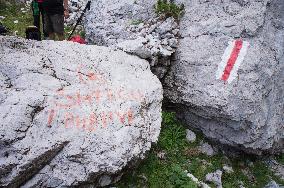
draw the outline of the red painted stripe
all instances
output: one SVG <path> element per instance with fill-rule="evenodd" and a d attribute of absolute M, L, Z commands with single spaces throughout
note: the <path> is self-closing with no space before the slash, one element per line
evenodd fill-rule
<path fill-rule="evenodd" d="M 54 118 L 55 113 L 54 109 L 51 109 L 50 112 L 48 119 L 48 127 L 51 127 L 51 124 Z"/>
<path fill-rule="evenodd" d="M 227 81 L 234 66 L 238 57 L 240 52 L 243 45 L 243 41 L 240 39 L 241 40 L 236 40 L 235 43 L 234 47 L 229 59 L 228 60 L 227 64 L 225 68 L 221 79 L 225 81 Z"/>

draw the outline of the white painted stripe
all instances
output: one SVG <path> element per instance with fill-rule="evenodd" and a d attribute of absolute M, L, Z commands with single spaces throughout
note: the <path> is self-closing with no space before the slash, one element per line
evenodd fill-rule
<path fill-rule="evenodd" d="M 226 48 L 224 53 L 222 57 L 222 59 L 218 66 L 218 68 L 216 74 L 216 79 L 221 79 L 222 76 L 228 61 L 230 57 L 234 47 L 235 43 L 235 41 L 229 41 L 228 44 L 227 48 Z"/>

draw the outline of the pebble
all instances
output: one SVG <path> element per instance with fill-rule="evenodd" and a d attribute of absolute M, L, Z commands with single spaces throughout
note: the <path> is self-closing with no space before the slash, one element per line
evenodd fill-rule
<path fill-rule="evenodd" d="M 196 134 L 192 131 L 188 129 L 186 129 L 186 138 L 188 142 L 192 143 L 196 141 Z"/>
<path fill-rule="evenodd" d="M 174 35 L 170 33 L 167 33 L 163 36 L 166 38 L 174 38 L 175 36 Z"/>
<path fill-rule="evenodd" d="M 162 45 L 168 45 L 168 43 L 167 39 L 163 39 L 161 42 Z"/>
<path fill-rule="evenodd" d="M 199 183 L 199 181 L 196 177 L 189 173 L 187 173 L 187 175 L 190 179 L 196 183 Z"/>
<path fill-rule="evenodd" d="M 224 168 L 223 169 L 225 173 L 229 174 L 234 173 L 234 171 L 232 167 L 226 165 L 222 167 Z"/>
<path fill-rule="evenodd" d="M 188 173 L 186 172 L 188 177 L 194 182 L 197 184 L 198 184 L 199 187 L 204 188 L 210 188 L 207 184 L 198 180 L 195 176 L 190 173 Z"/>
<path fill-rule="evenodd" d="M 205 178 L 207 182 L 211 182 L 215 184 L 217 187 L 218 188 L 222 188 L 222 171 L 220 170 L 218 170 L 215 172 L 207 174 Z"/>
<path fill-rule="evenodd" d="M 276 183 L 276 182 L 272 180 L 272 181 L 267 184 L 264 188 L 284 188 L 284 186 L 281 186 Z"/>
<path fill-rule="evenodd" d="M 163 160 L 164 158 L 165 160 L 166 152 L 162 151 L 160 152 L 158 152 L 157 155 L 158 158 Z"/>
<path fill-rule="evenodd" d="M 172 29 L 172 34 L 176 35 L 175 36 L 179 34 L 179 29 L 174 29 L 173 31 Z"/>
<path fill-rule="evenodd" d="M 245 188 L 244 185 L 244 183 L 242 181 L 238 180 L 237 182 L 239 186 L 239 188 Z"/>
<path fill-rule="evenodd" d="M 155 24 L 151 26 L 150 27 L 148 31 L 148 33 L 152 33 L 154 30 L 155 32 L 155 30 L 157 27 L 157 25 Z"/>
<path fill-rule="evenodd" d="M 174 38 L 172 38 L 168 40 L 169 47 L 170 46 L 174 48 L 177 48 L 178 42 L 178 40 Z"/>
<path fill-rule="evenodd" d="M 200 152 L 209 156 L 213 156 L 215 153 L 211 145 L 205 142 L 206 143 L 201 144 L 198 148 L 200 151 Z"/>

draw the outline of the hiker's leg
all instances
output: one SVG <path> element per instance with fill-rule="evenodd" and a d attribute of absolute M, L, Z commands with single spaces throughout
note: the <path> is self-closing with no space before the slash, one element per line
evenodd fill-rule
<path fill-rule="evenodd" d="M 36 26 L 40 31 L 40 17 L 41 16 L 37 15 L 32 16 L 34 17 L 34 21 L 33 25 Z"/>
<path fill-rule="evenodd" d="M 54 34 L 56 33 L 49 33 L 49 36 L 48 36 L 50 40 L 55 40 L 56 35 Z"/>
<path fill-rule="evenodd" d="M 42 25 L 44 38 L 48 38 L 49 37 L 48 32 L 45 31 L 46 28 L 45 27 L 44 11 L 42 3 L 39 3 L 39 10 L 41 15 L 42 21 Z"/>
<path fill-rule="evenodd" d="M 33 16 L 34 20 L 33 21 L 33 25 L 37 27 L 39 30 L 40 28 L 40 17 L 38 3 L 36 1 L 32 1 L 31 7 L 32 7 Z"/>
<path fill-rule="evenodd" d="M 63 41 L 65 38 L 64 34 L 57 34 L 58 38 L 59 41 Z"/>
<path fill-rule="evenodd" d="M 51 20 L 53 24 L 53 27 L 54 31 L 57 35 L 59 40 L 61 41 L 65 39 L 64 34 L 64 15 L 58 14 L 53 15 L 51 16 Z"/>
<path fill-rule="evenodd" d="M 45 22 L 44 26 L 44 30 L 47 34 L 48 32 L 48 36 L 50 40 L 55 40 L 55 35 L 52 22 L 51 21 L 51 16 L 45 13 L 44 14 L 44 24 Z"/>

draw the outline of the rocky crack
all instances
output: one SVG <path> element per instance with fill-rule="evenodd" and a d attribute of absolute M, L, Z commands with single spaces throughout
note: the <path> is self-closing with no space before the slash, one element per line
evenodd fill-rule
<path fill-rule="evenodd" d="M 35 106 L 27 105 L 32 108 L 33 108 L 33 110 L 30 115 L 31 117 L 31 122 L 33 122 L 36 115 L 41 112 L 44 108 L 44 107 L 39 106 Z"/>
<path fill-rule="evenodd" d="M 51 160 L 57 156 L 64 148 L 69 142 L 64 142 L 60 144 L 57 144 L 51 149 L 45 152 L 36 158 L 30 161 L 24 165 L 19 167 L 20 169 L 17 175 L 13 179 L 10 184 L 4 185 L 7 187 L 18 187 L 22 185 L 23 185 L 35 175 L 43 168 L 48 164 L 49 164 Z M 0 185 L 1 187 L 1 183 Z"/>

